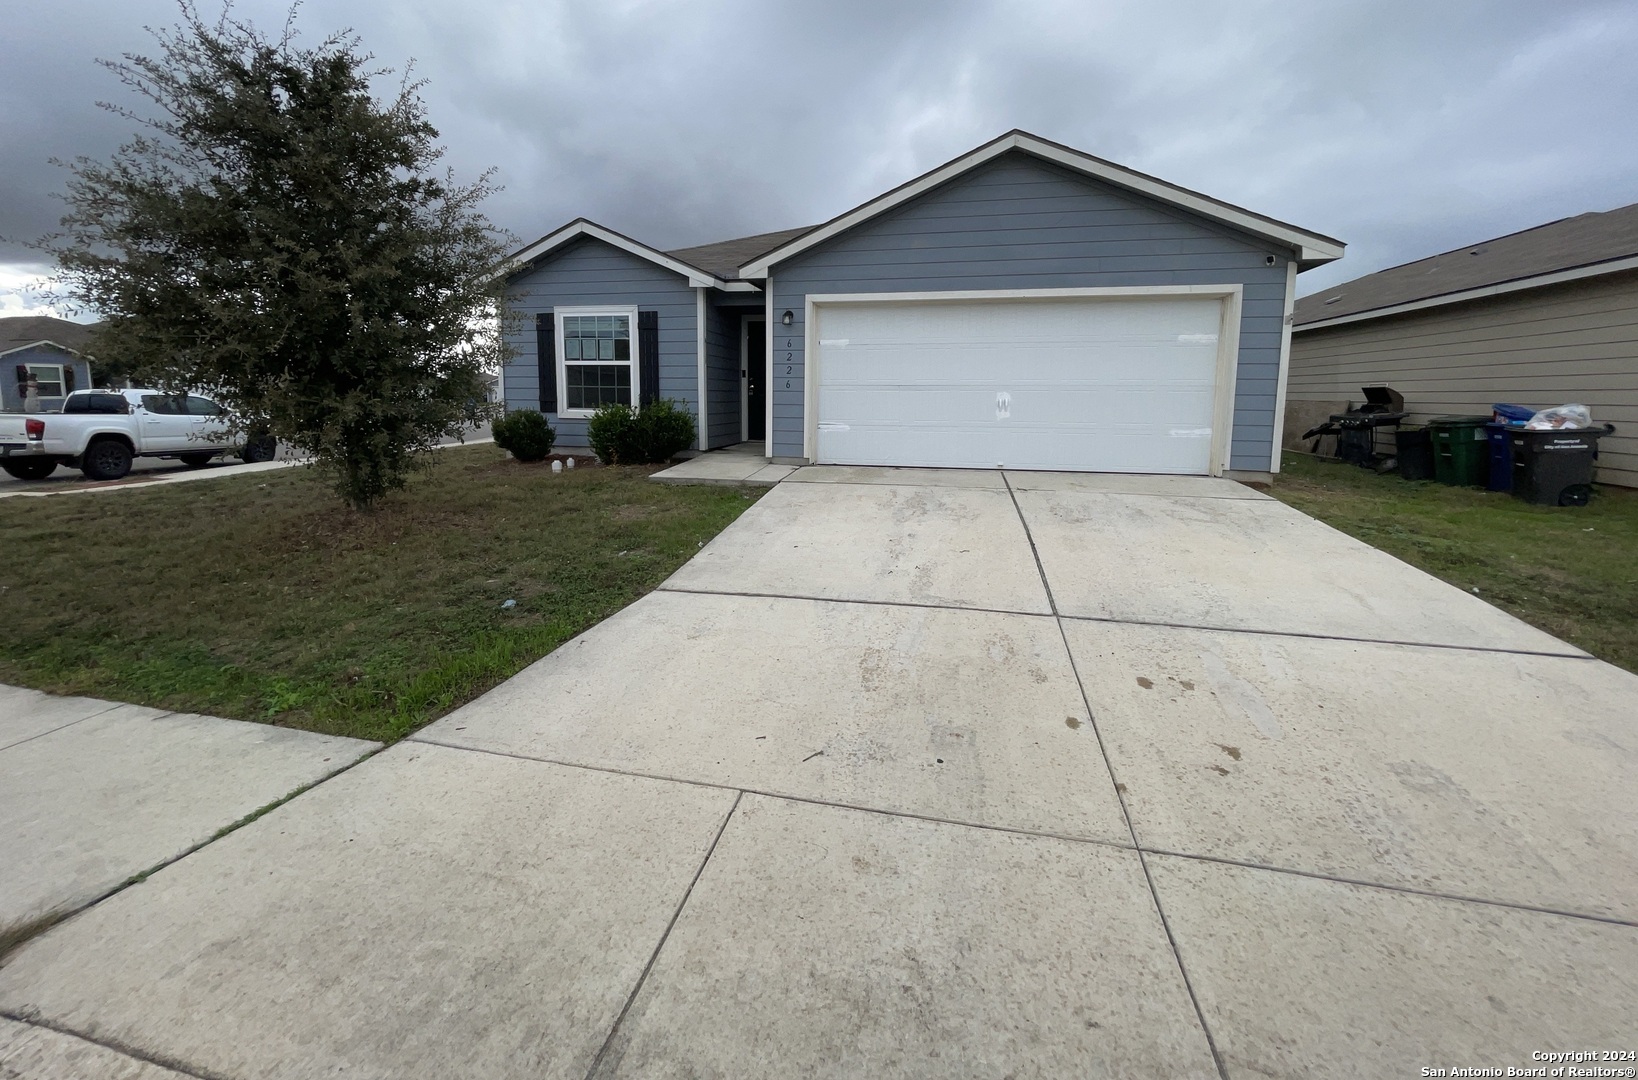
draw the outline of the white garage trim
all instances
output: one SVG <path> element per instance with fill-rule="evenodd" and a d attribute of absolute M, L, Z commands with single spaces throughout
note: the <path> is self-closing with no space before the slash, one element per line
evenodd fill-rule
<path fill-rule="evenodd" d="M 707 289 L 699 286 L 696 290 L 696 339 L 698 423 L 697 448 L 701 453 L 709 449 L 709 431 L 708 408 L 709 391 L 706 324 L 707 320 Z"/>
<path fill-rule="evenodd" d="M 1297 263 L 1293 260 L 1287 266 L 1284 314 L 1282 319 L 1278 375 L 1269 471 L 1278 475 L 1281 466 L 1283 433 L 1293 331 L 1296 277 L 1299 270 Z"/>
<path fill-rule="evenodd" d="M 775 353 L 774 346 L 775 338 L 774 291 L 773 276 L 770 271 L 764 283 L 765 298 L 765 354 L 764 393 L 765 425 L 764 456 L 771 461 L 774 456 L 774 361 Z"/>
<path fill-rule="evenodd" d="M 805 297 L 804 350 L 804 457 L 810 462 L 817 461 L 819 373 L 819 309 L 826 305 L 958 302 L 980 300 L 1048 300 L 1123 299 L 1170 296 L 1221 299 L 1221 311 L 1213 405 L 1213 424 L 1210 451 L 1210 475 L 1220 475 L 1228 470 L 1232 435 L 1243 287 L 1239 284 L 1041 289 L 979 290 L 923 292 L 810 294 Z"/>

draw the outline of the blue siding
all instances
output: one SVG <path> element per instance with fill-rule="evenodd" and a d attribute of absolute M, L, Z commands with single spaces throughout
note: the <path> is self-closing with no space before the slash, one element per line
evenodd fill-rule
<path fill-rule="evenodd" d="M 1230 466 L 1236 470 L 1270 470 L 1279 351 L 1288 262 L 1296 253 L 1020 153 L 1012 152 L 831 241 L 772 268 L 775 312 L 794 311 L 796 325 L 778 328 L 777 357 L 795 370 L 774 380 L 774 454 L 799 458 L 803 453 L 804 311 L 807 294 L 1207 284 L 1244 285 L 1241 333 Z"/>
<path fill-rule="evenodd" d="M 73 389 L 87 389 L 92 387 L 92 375 L 89 362 L 58 346 L 43 344 L 7 353 L 0 368 L 0 410 L 16 412 L 22 410 L 23 403 L 17 380 L 16 369 L 19 365 L 41 364 L 60 365 L 73 371 Z M 48 397 L 41 400 L 41 410 L 55 412 L 62 408 L 63 397 Z"/>
<path fill-rule="evenodd" d="M 658 311 L 660 396 L 684 402 L 698 419 L 696 313 L 696 293 L 684 277 L 594 238 L 581 238 L 509 282 L 507 338 L 514 354 L 504 373 L 504 385 L 507 410 L 540 408 L 535 315 L 564 306 L 623 305 Z M 585 419 L 562 419 L 553 414 L 549 416 L 562 447 L 585 447 Z"/>

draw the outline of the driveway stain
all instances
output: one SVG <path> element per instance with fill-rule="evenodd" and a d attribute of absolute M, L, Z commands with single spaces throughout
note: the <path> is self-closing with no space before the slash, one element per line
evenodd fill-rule
<path fill-rule="evenodd" d="M 1071 716 L 1065 717 L 1065 723 L 1068 728 L 1072 730 L 1076 730 L 1080 728 L 1081 722 L 1077 717 Z"/>
<path fill-rule="evenodd" d="M 1200 653 L 1201 663 L 1217 697 L 1232 712 L 1237 712 L 1254 726 L 1268 740 L 1280 740 L 1283 736 L 1283 730 L 1277 718 L 1257 687 L 1231 672 L 1222 656 L 1210 650 Z"/>
<path fill-rule="evenodd" d="M 1219 743 L 1214 745 L 1216 745 L 1235 761 L 1241 760 L 1242 754 L 1239 748 L 1234 746 Z"/>
<path fill-rule="evenodd" d="M 1136 681 L 1139 686 L 1145 689 L 1153 689 L 1154 685 L 1153 681 L 1146 677 L 1138 676 Z"/>

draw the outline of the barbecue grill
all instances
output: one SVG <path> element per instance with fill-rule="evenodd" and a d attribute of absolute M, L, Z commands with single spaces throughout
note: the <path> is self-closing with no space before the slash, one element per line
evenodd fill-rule
<path fill-rule="evenodd" d="M 1404 402 L 1401 394 L 1385 386 L 1361 387 L 1366 400 L 1364 404 L 1345 413 L 1331 415 L 1326 423 L 1306 431 L 1302 438 L 1316 440 L 1310 449 L 1317 450 L 1319 436 L 1335 435 L 1337 439 L 1334 456 L 1341 461 L 1368 467 L 1374 466 L 1392 454 L 1378 454 L 1376 447 L 1377 431 L 1384 428 L 1396 429 L 1409 413 L 1403 412 Z"/>

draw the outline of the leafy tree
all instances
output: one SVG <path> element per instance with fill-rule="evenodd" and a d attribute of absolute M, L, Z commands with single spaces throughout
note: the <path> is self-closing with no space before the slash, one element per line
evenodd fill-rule
<path fill-rule="evenodd" d="M 415 84 L 404 79 L 391 99 L 377 100 L 372 86 L 383 74 L 349 30 L 307 48 L 297 45 L 293 12 L 277 40 L 224 13 L 210 25 L 184 0 L 181 25 L 154 33 L 160 51 L 101 63 L 158 110 L 151 116 L 104 104 L 140 127 L 109 161 L 73 160 L 62 231 L 42 243 L 56 254 L 66 295 L 107 317 L 94 346 L 168 389 L 207 389 L 235 410 L 243 427 L 270 432 L 331 472 L 339 495 L 357 509 L 404 484 L 427 450 L 471 420 L 487 414 L 485 374 L 504 362 L 497 267 L 511 243 L 477 209 L 493 190 L 489 173 L 462 187 L 448 170 L 434 171 L 442 153 Z"/>

